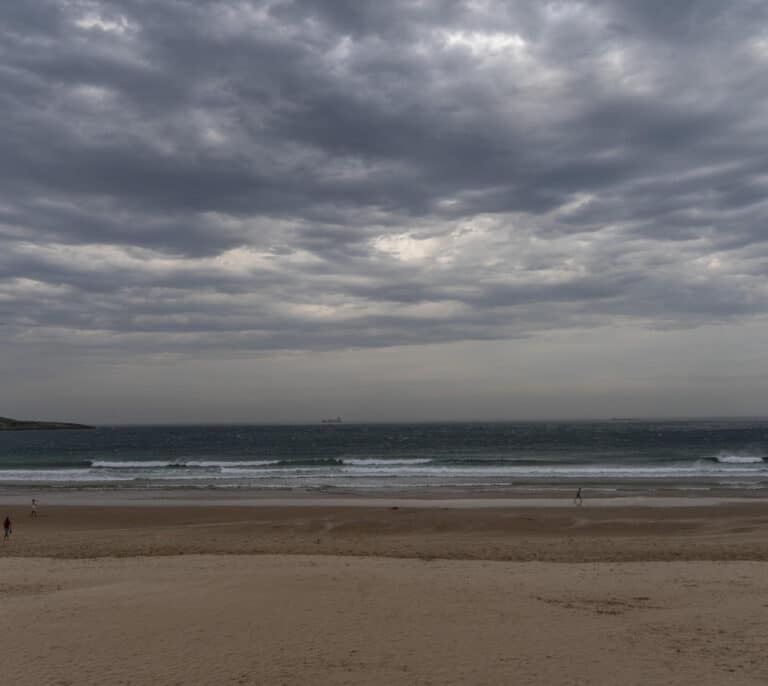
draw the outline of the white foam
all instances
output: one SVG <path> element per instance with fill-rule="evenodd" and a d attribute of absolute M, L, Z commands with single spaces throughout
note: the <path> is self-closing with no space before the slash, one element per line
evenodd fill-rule
<path fill-rule="evenodd" d="M 279 460 L 253 460 L 251 461 L 190 461 L 183 463 L 187 466 L 192 467 L 217 467 L 221 468 L 240 467 L 258 467 L 278 464 Z"/>
<path fill-rule="evenodd" d="M 90 464 L 94 468 L 127 469 L 155 468 L 170 467 L 178 467 L 183 465 L 183 462 L 165 461 L 121 461 L 95 460 Z"/>
<path fill-rule="evenodd" d="M 738 455 L 721 455 L 716 458 L 718 463 L 727 464 L 753 464 L 764 463 L 764 459 L 758 456 Z"/>
<path fill-rule="evenodd" d="M 92 468 L 128 469 L 185 468 L 183 467 L 198 468 L 254 467 L 278 464 L 277 460 L 230 461 L 189 461 L 185 460 L 167 461 L 120 461 L 96 460 L 91 462 Z"/>
<path fill-rule="evenodd" d="M 343 465 L 358 466 L 397 466 L 420 465 L 429 464 L 434 461 L 430 458 L 415 458 L 391 459 L 369 458 L 342 458 Z"/>
<path fill-rule="evenodd" d="M 291 485 L 310 485 L 315 482 L 325 485 L 344 484 L 350 481 L 379 482 L 397 481 L 402 485 L 425 481 L 436 483 L 485 483 L 489 481 L 616 479 L 682 480 L 700 478 L 768 479 L 768 464 L 757 456 L 723 455 L 717 461 L 705 459 L 695 462 L 660 465 L 610 465 L 588 464 L 532 465 L 528 464 L 478 465 L 442 465 L 425 458 L 412 459 L 349 458 L 342 464 L 288 464 L 274 460 L 233 461 L 229 460 L 171 461 L 121 461 L 95 460 L 90 468 L 22 469 L 0 469 L 0 482 L 74 483 L 81 482 L 140 481 L 215 483 L 234 481 L 264 483 L 278 481 Z"/>
<path fill-rule="evenodd" d="M 99 474 L 87 469 L 45 469 L 35 470 L 13 469 L 0 470 L 0 482 L 32 482 L 43 483 L 54 482 L 58 483 L 63 482 L 75 483 L 84 482 L 104 482 L 132 480 L 133 477 Z"/>
<path fill-rule="evenodd" d="M 343 467 L 342 472 L 349 475 L 426 476 L 500 476 L 544 478 L 548 477 L 561 478 L 652 478 L 710 476 L 743 474 L 747 475 L 760 474 L 768 475 L 768 470 L 758 469 L 749 466 L 739 467 L 722 466 L 712 463 L 698 463 L 691 465 L 682 465 L 659 467 L 634 467 L 613 465 L 545 466 L 498 466 L 488 467 L 450 466 L 389 468 L 385 467 L 369 468 Z"/>

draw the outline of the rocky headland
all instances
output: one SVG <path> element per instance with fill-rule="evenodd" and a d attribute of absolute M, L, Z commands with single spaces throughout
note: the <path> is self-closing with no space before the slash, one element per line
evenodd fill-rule
<path fill-rule="evenodd" d="M 73 423 L 25 420 L 20 420 L 4 417 L 0 417 L 0 431 L 13 430 L 61 430 L 84 429 L 93 429 L 91 426 Z"/>

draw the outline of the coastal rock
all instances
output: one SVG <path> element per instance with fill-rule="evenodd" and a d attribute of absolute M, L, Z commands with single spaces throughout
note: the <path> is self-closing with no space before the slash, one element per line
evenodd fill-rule
<path fill-rule="evenodd" d="M 0 417 L 0 431 L 9 430 L 61 430 L 84 429 L 93 429 L 91 426 L 73 423 L 41 421 L 20 420 L 4 417 Z"/>

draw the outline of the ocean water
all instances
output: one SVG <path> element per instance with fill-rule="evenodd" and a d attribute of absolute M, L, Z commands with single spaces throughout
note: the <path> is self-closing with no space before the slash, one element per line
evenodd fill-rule
<path fill-rule="evenodd" d="M 714 488 L 749 490 L 768 488 L 768 421 L 666 421 L 554 422 L 260 426 L 136 426 L 100 427 L 93 430 L 0 432 L 0 487 L 68 489 L 244 488 L 344 492 L 440 491 L 501 492 L 583 487 L 601 488 L 606 491 L 641 489 L 703 490 Z"/>

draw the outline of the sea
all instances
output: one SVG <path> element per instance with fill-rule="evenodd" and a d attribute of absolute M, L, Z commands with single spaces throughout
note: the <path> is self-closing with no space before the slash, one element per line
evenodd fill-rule
<path fill-rule="evenodd" d="M 768 420 L 655 421 L 617 420 L 610 421 L 389 424 L 360 424 L 189 426 L 102 426 L 89 430 L 24 431 L 0 432 L 0 488 L 68 490 L 154 489 L 254 489 L 266 491 L 352 493 L 519 493 L 582 488 L 607 494 L 655 491 L 686 492 L 732 490 L 752 493 L 768 487 Z"/>

